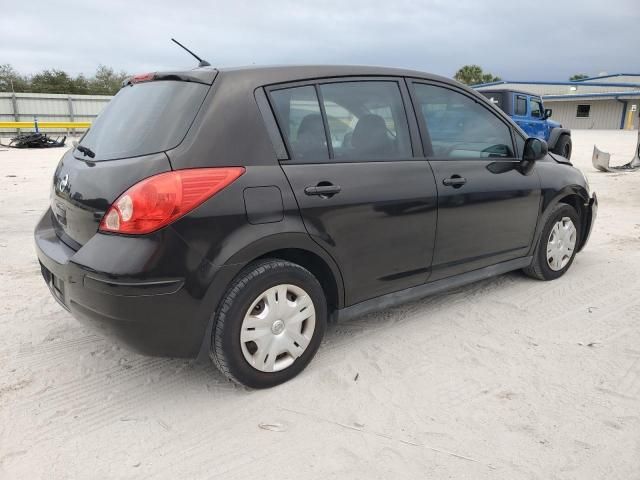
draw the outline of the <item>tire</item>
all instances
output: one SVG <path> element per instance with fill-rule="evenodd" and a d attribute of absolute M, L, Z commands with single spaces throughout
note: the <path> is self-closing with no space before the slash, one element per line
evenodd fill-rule
<path fill-rule="evenodd" d="M 553 153 L 564 156 L 565 158 L 570 159 L 572 151 L 572 145 L 571 136 L 564 134 L 566 135 L 561 135 L 553 149 Z"/>
<path fill-rule="evenodd" d="M 326 329 L 327 319 L 327 306 L 324 292 L 318 280 L 302 266 L 281 259 L 265 259 L 251 264 L 241 271 L 231 284 L 220 304 L 215 316 L 210 353 L 213 362 L 226 377 L 235 382 L 253 388 L 269 388 L 290 380 L 305 368 L 317 352 Z M 286 296 L 286 302 L 279 301 Z"/>
<path fill-rule="evenodd" d="M 526 275 L 541 280 L 553 280 L 560 277 L 569 269 L 573 262 L 579 245 L 581 228 L 580 218 L 574 207 L 560 202 L 550 210 L 546 220 L 533 256 L 532 264 L 523 270 Z M 574 239 L 569 253 L 566 249 L 563 255 L 555 255 L 555 252 L 561 251 L 558 246 L 558 232 L 555 233 L 555 242 L 552 233 L 557 224 L 563 229 L 562 234 L 566 235 L 569 231 L 568 226 L 569 220 L 575 230 Z M 568 246 L 572 243 L 570 238 L 564 238 L 561 244 Z M 547 257 L 551 254 L 551 260 Z"/>

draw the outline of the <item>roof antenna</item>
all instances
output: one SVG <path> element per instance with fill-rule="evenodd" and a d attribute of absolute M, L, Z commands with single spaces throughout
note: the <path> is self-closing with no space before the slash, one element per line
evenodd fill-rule
<path fill-rule="evenodd" d="M 198 66 L 201 67 L 211 66 L 211 64 L 205 60 L 204 60 L 197 55 L 179 42 L 175 39 L 171 37 L 171 40 L 190 54 L 198 60 L 199 62 Z"/>

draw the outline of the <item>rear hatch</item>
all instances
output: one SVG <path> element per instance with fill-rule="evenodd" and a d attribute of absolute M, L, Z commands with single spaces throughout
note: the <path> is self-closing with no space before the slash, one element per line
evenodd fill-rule
<path fill-rule="evenodd" d="M 135 77 L 125 85 L 104 109 L 76 147 L 68 151 L 61 160 L 55 172 L 51 192 L 51 206 L 55 229 L 59 237 L 72 248 L 77 249 L 85 243 L 97 232 L 100 221 L 108 208 L 124 191 L 144 178 L 171 170 L 171 165 L 165 152 L 177 146 L 182 142 L 202 105 L 217 72 L 211 69 L 182 73 L 151 74 Z"/>

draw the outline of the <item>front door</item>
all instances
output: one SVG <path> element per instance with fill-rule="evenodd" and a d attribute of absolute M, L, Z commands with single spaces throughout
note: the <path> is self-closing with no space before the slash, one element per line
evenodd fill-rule
<path fill-rule="evenodd" d="M 351 305 L 373 297 L 424 283 L 429 274 L 435 238 L 437 193 L 431 168 L 425 158 L 414 157 L 405 108 L 406 88 L 403 83 L 391 79 L 365 80 L 320 81 L 316 84 L 269 88 L 269 96 L 288 147 L 290 160 L 281 163 L 295 194 L 305 226 L 313 239 L 334 257 L 343 275 L 347 305 Z"/>
<path fill-rule="evenodd" d="M 546 120 L 544 117 L 544 111 L 542 103 L 538 97 L 529 97 L 529 112 L 532 131 L 531 136 L 539 138 L 546 141 L 548 139 L 546 130 L 547 124 Z"/>
<path fill-rule="evenodd" d="M 525 256 L 531 247 L 540 206 L 540 184 L 535 168 L 527 174 L 522 170 L 514 148 L 511 126 L 488 107 L 459 89 L 414 81 L 412 85 L 415 108 L 420 118 L 423 136 L 430 139 L 432 152 L 428 156 L 435 178 L 438 191 L 438 217 L 436 242 L 430 281 L 473 270 L 501 262 Z"/>
<path fill-rule="evenodd" d="M 530 116 L 529 117 L 528 96 L 521 94 L 513 94 L 513 113 L 512 118 L 528 136 L 535 136 L 535 128 Z"/>

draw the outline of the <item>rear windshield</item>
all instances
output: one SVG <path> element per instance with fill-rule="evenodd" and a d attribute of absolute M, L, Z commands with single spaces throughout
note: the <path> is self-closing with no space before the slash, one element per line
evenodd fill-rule
<path fill-rule="evenodd" d="M 96 154 L 92 161 L 107 160 L 145 155 L 164 151 L 178 146 L 185 136 L 199 109 L 210 86 L 193 82 L 171 81 L 154 81 L 124 86 L 99 115 L 89 130 L 81 140 L 80 145 L 87 147 Z M 75 155 L 80 158 L 89 159 L 76 150 Z"/>

